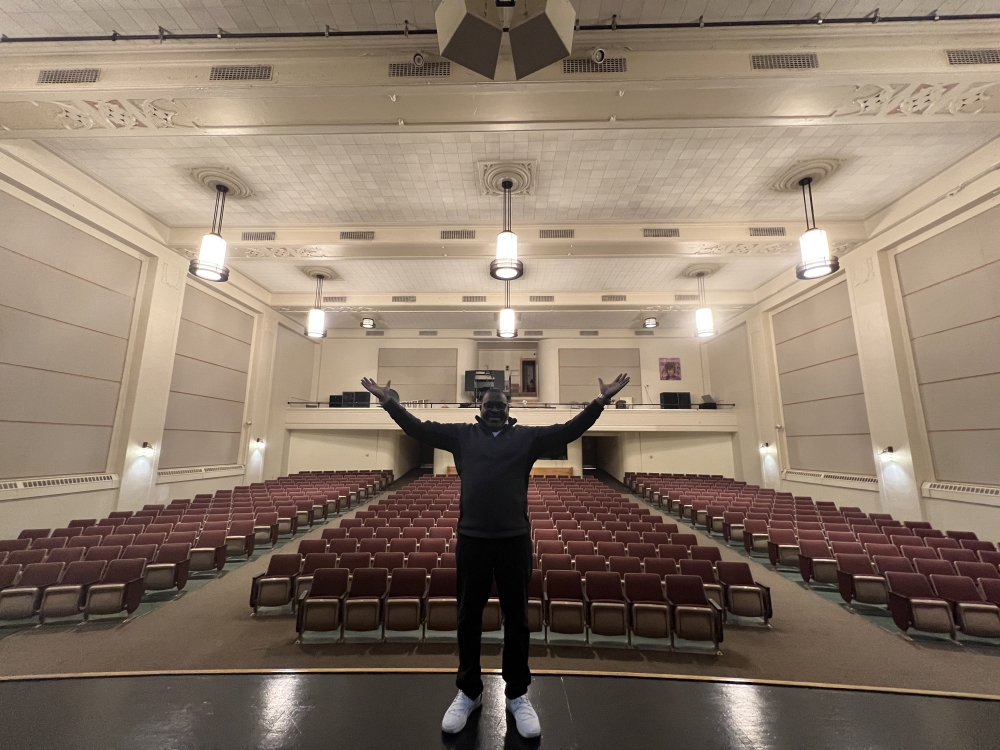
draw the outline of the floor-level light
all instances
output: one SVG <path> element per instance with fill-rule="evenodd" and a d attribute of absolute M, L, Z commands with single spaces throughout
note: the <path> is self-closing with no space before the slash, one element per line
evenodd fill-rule
<path fill-rule="evenodd" d="M 307 272 L 316 282 L 316 288 L 315 299 L 313 308 L 309 310 L 305 334 L 309 337 L 316 338 L 325 338 L 327 335 L 326 324 L 326 314 L 322 307 L 323 300 L 322 293 L 323 281 L 332 277 L 320 269 L 311 269 Z"/>
<path fill-rule="evenodd" d="M 214 282 L 224 282 L 228 280 L 230 270 L 225 266 L 227 243 L 221 235 L 226 196 L 229 191 L 228 187 L 221 184 L 216 184 L 216 201 L 211 232 L 203 236 L 200 247 L 198 259 L 190 261 L 189 272 L 199 277 Z"/>
<path fill-rule="evenodd" d="M 819 278 L 833 273 L 840 269 L 839 259 L 831 255 L 827 233 L 823 230 L 817 228 L 811 187 L 812 177 L 805 177 L 799 181 L 802 190 L 807 229 L 805 233 L 801 235 L 799 240 L 801 257 L 801 263 L 796 266 L 796 277 L 805 280 Z"/>
<path fill-rule="evenodd" d="M 699 307 L 695 312 L 696 333 L 697 337 L 710 337 L 715 335 L 714 315 L 712 309 L 707 306 L 705 288 L 705 273 L 698 273 L 697 278 L 699 298 Z"/>
<path fill-rule="evenodd" d="M 490 273 L 493 278 L 506 281 L 517 279 L 523 275 L 523 264 L 518 258 L 518 237 L 511 229 L 511 191 L 513 183 L 512 179 L 504 179 L 501 184 L 503 191 L 503 206 L 502 231 L 497 235 L 496 250 L 496 255 L 490 266 Z"/>

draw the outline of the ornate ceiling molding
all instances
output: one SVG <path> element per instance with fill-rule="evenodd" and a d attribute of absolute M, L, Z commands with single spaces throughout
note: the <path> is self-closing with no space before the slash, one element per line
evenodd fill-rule
<path fill-rule="evenodd" d="M 180 111 L 173 99 L 154 99 L 132 100 L 123 97 L 115 99 L 32 102 L 35 106 L 50 104 L 59 109 L 51 114 L 55 122 L 67 130 L 74 131 L 106 130 L 117 131 L 140 129 L 157 130 L 179 128 L 193 128 L 196 124 L 179 122 Z"/>
<path fill-rule="evenodd" d="M 907 118 L 948 113 L 955 116 L 978 115 L 992 97 L 992 89 L 1000 84 L 993 82 L 963 83 L 959 82 L 941 83 L 916 82 L 884 85 L 878 84 L 859 85 L 855 87 L 856 96 L 838 107 L 833 113 L 835 117 L 892 118 Z"/>
<path fill-rule="evenodd" d="M 518 161 L 490 162 L 478 161 L 477 166 L 477 175 L 482 195 L 503 195 L 502 182 L 506 179 L 512 180 L 513 185 L 511 191 L 512 195 L 531 194 L 534 187 L 534 177 L 537 164 L 533 161 Z"/>

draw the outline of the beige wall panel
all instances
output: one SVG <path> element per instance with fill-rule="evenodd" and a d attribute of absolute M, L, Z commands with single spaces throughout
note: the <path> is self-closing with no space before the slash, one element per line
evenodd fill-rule
<path fill-rule="evenodd" d="M 378 367 L 440 367 L 449 366 L 453 367 L 457 365 L 457 348 L 378 348 Z"/>
<path fill-rule="evenodd" d="M 575 402 L 588 403 L 600 395 L 600 392 L 596 377 L 591 385 L 584 385 L 570 386 L 564 385 L 560 386 L 560 403 L 566 403 Z M 633 398 L 633 403 L 641 403 L 642 391 L 639 386 L 630 384 L 620 392 L 620 396 Z"/>
<path fill-rule="evenodd" d="M 700 473 L 732 476 L 734 469 L 731 435 L 720 433 L 700 433 L 696 434 L 631 432 L 620 433 L 619 444 L 622 452 L 624 472 Z"/>
<path fill-rule="evenodd" d="M 940 481 L 966 482 L 977 484 L 1000 485 L 1000 429 L 951 432 L 932 432 L 928 436 L 936 477 Z"/>
<path fill-rule="evenodd" d="M 291 431 L 290 436 L 288 471 L 360 469 L 365 470 L 392 469 L 397 479 L 414 466 L 419 457 L 418 444 L 398 431 Z"/>
<path fill-rule="evenodd" d="M 57 424 L 97 425 L 110 426 L 114 424 L 120 386 L 114 382 L 0 364 L 0 420 L 20 422 L 39 422 Z"/>
<path fill-rule="evenodd" d="M 0 244 L 12 251 L 127 296 L 134 297 L 141 268 L 140 260 L 125 253 L 5 193 L 0 193 L 0 216 L 4 217 Z"/>
<path fill-rule="evenodd" d="M 228 304 L 189 284 L 186 288 L 182 314 L 182 318 L 219 332 L 248 344 L 252 342 L 254 320 L 252 316 Z"/>
<path fill-rule="evenodd" d="M 0 422 L 0 478 L 32 477 L 105 472 L 112 428 L 74 425 Z"/>
<path fill-rule="evenodd" d="M 1000 428 L 1000 373 L 991 375 L 929 384 L 919 387 L 924 408 L 927 431 L 948 430 L 975 430 Z M 981 455 L 982 460 L 1000 462 L 1000 456 Z"/>
<path fill-rule="evenodd" d="M 1000 295 L 996 294 L 1000 286 L 1000 260 L 979 269 L 944 281 L 904 297 L 910 336 L 914 338 L 972 323 L 977 321 L 1000 316 Z"/>
<path fill-rule="evenodd" d="M 249 369 L 250 345 L 225 335 L 182 319 L 180 323 L 176 353 L 182 355 L 246 373 Z"/>
<path fill-rule="evenodd" d="M 122 339 L 0 306 L 0 362 L 116 381 L 121 381 L 128 341 Z"/>
<path fill-rule="evenodd" d="M 852 318 L 847 318 L 803 336 L 788 340 L 776 346 L 779 375 L 792 371 L 858 354 Z"/>
<path fill-rule="evenodd" d="M 559 375 L 561 386 L 584 386 L 597 387 L 599 377 L 607 383 L 613 380 L 625 370 L 622 369 L 605 367 L 561 367 Z M 635 375 L 629 374 L 631 386 L 641 387 L 641 374 L 636 367 Z"/>
<path fill-rule="evenodd" d="M 128 338 L 131 324 L 133 301 L 131 297 L 120 294 L 6 250 L 0 247 L 0 298 L 4 305 L 52 319 L 123 338 Z"/>
<path fill-rule="evenodd" d="M 240 433 L 204 432 L 196 432 L 180 430 L 164 430 L 159 465 L 160 469 L 196 466 L 224 465 L 237 463 L 240 441 Z"/>
<path fill-rule="evenodd" d="M 863 388 L 858 357 L 852 356 L 787 373 L 781 377 L 781 398 L 786 405 L 825 398 L 859 394 L 863 393 Z M 712 373 L 712 384 L 715 389 L 715 370 L 713 366 Z"/>
<path fill-rule="evenodd" d="M 864 395 L 855 395 L 819 400 L 784 406 L 785 424 L 786 434 L 790 437 L 808 435 L 832 435 L 869 434 L 869 426 Z"/>
<path fill-rule="evenodd" d="M 1000 372 L 1000 317 L 913 340 L 912 347 L 919 383 L 929 383 L 944 380 L 970 377 Z M 993 396 L 1000 399 L 1000 391 Z"/>
<path fill-rule="evenodd" d="M 790 468 L 819 471 L 834 472 L 874 476 L 876 472 L 873 449 L 869 435 L 852 436 L 846 435 L 834 435 L 830 436 L 787 438 Z"/>
<path fill-rule="evenodd" d="M 773 316 L 773 327 L 775 340 L 777 344 L 787 341 L 851 316 L 850 301 L 846 283 L 841 282 Z"/>
<path fill-rule="evenodd" d="M 378 370 L 378 381 L 383 383 L 392 380 L 393 386 L 400 385 L 449 385 L 454 392 L 457 374 L 454 366 L 447 367 L 415 366 L 410 367 L 402 366 L 380 366 Z"/>
<path fill-rule="evenodd" d="M 896 259 L 902 294 L 907 294 L 995 261 L 1000 260 L 1000 243 L 996 242 L 1000 234 L 1000 208 L 994 208 L 947 230 L 897 255 Z"/>
<path fill-rule="evenodd" d="M 279 325 L 276 358 L 275 384 L 279 384 L 285 402 L 292 399 L 301 400 L 309 400 L 311 396 L 311 388 L 314 358 L 317 351 L 317 345 L 305 337 L 296 334 Z"/>
<path fill-rule="evenodd" d="M 165 429 L 240 433 L 242 427 L 244 408 L 243 402 L 235 402 L 173 392 L 169 396 Z"/>
<path fill-rule="evenodd" d="M 927 521 L 931 522 L 934 528 L 944 530 L 974 530 L 981 539 L 995 540 L 1000 538 L 1000 509 L 995 506 L 930 498 L 923 498 Z"/>
<path fill-rule="evenodd" d="M 247 374 L 179 355 L 175 357 L 170 390 L 174 392 L 200 395 L 242 403 L 246 395 Z"/>
<path fill-rule="evenodd" d="M 631 368 L 638 375 L 640 364 L 640 350 L 636 348 L 560 348 L 559 353 L 560 368 L 571 367 Z"/>
<path fill-rule="evenodd" d="M 723 403 L 733 403 L 738 422 L 738 433 L 733 436 L 734 446 L 734 478 L 759 485 L 762 480 L 761 474 L 758 431 L 756 421 L 748 332 L 745 324 L 738 327 L 715 337 L 707 343 L 711 395 Z"/>
<path fill-rule="evenodd" d="M 0 515 L 0 539 L 15 539 L 23 529 L 34 528 L 64 528 L 71 520 L 83 518 L 104 518 L 117 508 L 118 489 L 108 489 L 88 492 L 61 494 L 4 501 Z"/>
<path fill-rule="evenodd" d="M 392 388 L 399 393 L 401 401 L 414 401 L 419 400 L 439 402 L 453 403 L 456 396 L 455 385 L 441 384 L 436 385 L 432 384 L 417 385 L 413 384 L 399 384 L 393 383 Z"/>

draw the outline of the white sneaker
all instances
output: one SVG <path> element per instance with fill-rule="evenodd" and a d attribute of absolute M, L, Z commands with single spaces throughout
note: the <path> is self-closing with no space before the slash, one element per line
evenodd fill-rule
<path fill-rule="evenodd" d="M 447 710 L 442 721 L 442 731 L 451 734 L 458 733 L 464 728 L 471 713 L 482 705 L 482 694 L 473 701 L 463 691 L 459 690 L 455 698 Z"/>
<path fill-rule="evenodd" d="M 512 700 L 507 698 L 506 702 L 507 710 L 514 715 L 518 732 L 523 738 L 534 738 L 540 736 L 540 723 L 537 714 L 526 695 L 524 695 Z"/>

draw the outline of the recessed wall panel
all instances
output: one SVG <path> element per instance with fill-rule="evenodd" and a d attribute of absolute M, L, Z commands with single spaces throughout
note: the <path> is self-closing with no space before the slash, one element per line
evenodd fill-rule
<path fill-rule="evenodd" d="M 379 383 L 391 382 L 392 389 L 397 391 L 402 401 L 454 402 L 457 394 L 458 382 L 457 360 L 459 351 L 455 348 L 379 348 L 377 378 Z"/>
<path fill-rule="evenodd" d="M 642 391 L 640 353 L 639 348 L 560 348 L 559 353 L 559 371 L 560 403 L 588 403 L 600 394 L 598 378 L 603 379 L 606 383 L 615 379 L 619 374 L 628 372 L 631 382 L 619 394 L 624 397 L 631 397 L 634 403 L 642 403 Z"/>

